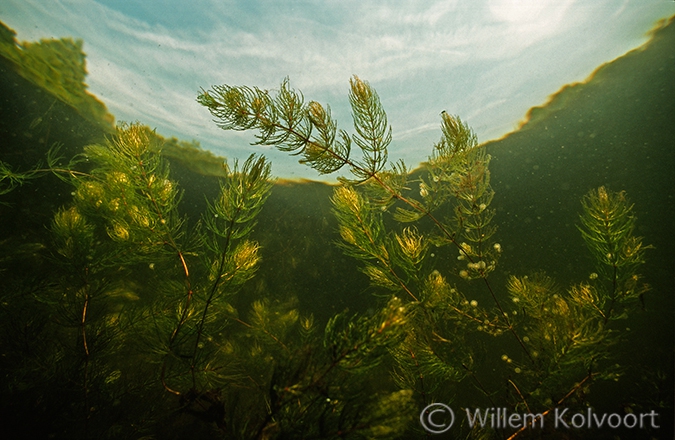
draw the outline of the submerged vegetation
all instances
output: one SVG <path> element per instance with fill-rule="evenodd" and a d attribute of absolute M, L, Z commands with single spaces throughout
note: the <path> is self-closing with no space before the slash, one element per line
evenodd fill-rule
<path fill-rule="evenodd" d="M 490 185 L 489 156 L 479 145 L 472 130 L 457 117 L 442 112 L 442 136 L 419 177 L 413 178 L 402 161 L 389 166 L 387 149 L 392 133 L 377 95 L 369 84 L 354 76 L 350 93 L 355 135 L 339 130 L 328 109 L 313 101 L 309 103 L 285 81 L 276 96 L 258 88 L 219 86 L 201 93 L 198 100 L 212 112 L 221 128 L 231 130 L 257 129 L 258 144 L 269 145 L 302 156 L 302 162 L 325 174 L 347 167 L 351 176 L 342 177 L 332 199 L 346 253 L 361 261 L 361 269 L 387 301 L 402 301 L 407 319 L 401 339 L 390 351 L 394 381 L 401 389 L 412 391 L 417 411 L 434 402 L 458 398 L 447 393 L 469 380 L 483 393 L 474 400 L 458 401 L 455 405 L 468 408 L 507 406 L 543 417 L 557 407 L 585 407 L 585 395 L 594 381 L 617 378 L 621 368 L 612 360 L 611 347 L 621 340 L 621 332 L 613 330 L 610 322 L 626 316 L 632 302 L 647 291 L 636 270 L 644 261 L 645 246 L 633 233 L 635 218 L 623 193 L 613 193 L 602 187 L 589 193 L 583 200 L 580 231 L 597 261 L 600 276 L 593 277 L 593 282 L 570 286 L 566 291 L 544 274 L 509 278 L 507 297 L 488 279 L 503 251 L 495 239 L 494 211 L 490 206 L 494 193 Z M 501 355 L 505 368 L 489 380 L 507 385 L 506 393 L 485 389 L 476 360 L 479 341 L 485 338 L 510 339 L 498 344 L 509 348 Z M 478 305 L 451 280 L 476 280 L 488 291 L 492 302 L 488 306 Z M 428 256 L 448 246 L 458 252 L 456 264 L 434 265 Z M 486 433 L 515 437 L 527 431 L 526 425 L 516 432 Z M 495 427 L 473 427 L 472 431 L 492 431 Z M 358 147 L 359 157 L 352 155 L 352 146 Z"/>
<path fill-rule="evenodd" d="M 248 238 L 271 187 L 268 161 L 253 155 L 242 165 L 225 165 L 219 196 L 209 204 L 201 220 L 191 224 L 178 213 L 179 191 L 157 149 L 153 148 L 151 131 L 140 125 L 120 126 L 117 135 L 103 145 L 92 145 L 65 167 L 56 166 L 62 158 L 50 153 L 48 168 L 73 186 L 73 203 L 54 214 L 51 226 L 51 272 L 3 294 L 3 329 L 16 345 L 4 350 L 5 389 L 16 421 L 38 409 L 55 418 L 26 436 L 56 436 L 64 438 L 139 437 L 153 433 L 159 437 L 192 435 L 234 438 L 272 438 L 292 434 L 298 438 L 322 438 L 336 434 L 379 438 L 406 427 L 409 411 L 397 412 L 410 403 L 410 392 L 373 389 L 367 396 L 368 376 L 360 373 L 379 366 L 387 349 L 400 335 L 404 320 L 403 309 L 394 299 L 376 315 L 362 318 L 338 313 L 320 332 L 312 316 L 300 316 L 292 298 L 277 299 L 264 297 L 237 301 L 240 289 L 255 273 L 260 256 L 259 244 Z M 58 415 L 49 413 L 66 394 L 70 403 Z M 10 182 L 17 179 L 7 166 L 5 178 Z M 246 303 L 245 309 L 236 309 L 236 302 Z"/>
<path fill-rule="evenodd" d="M 251 286 L 265 251 L 252 237 L 259 214 L 273 187 L 269 163 L 262 155 L 223 165 L 218 192 L 198 219 L 180 211 L 181 189 L 172 176 L 153 132 L 140 124 L 121 125 L 106 142 L 90 146 L 64 166 L 57 150 L 49 151 L 47 167 L 20 174 L 3 162 L 0 168 L 0 193 L 5 194 L 32 178 L 51 172 L 70 185 L 73 200 L 53 214 L 43 254 L 49 259 L 42 272 L 18 280 L 1 291 L 3 408 L 14 428 L 23 430 L 26 438 L 235 438 L 240 439 L 427 438 L 420 418 L 445 423 L 426 408 L 441 401 L 457 409 L 509 407 L 509 411 L 537 415 L 526 425 L 456 423 L 450 433 L 467 438 L 535 438 L 553 436 L 552 413 L 557 410 L 584 411 L 593 403 L 588 393 L 604 381 L 617 380 L 623 372 L 615 353 L 626 332 L 619 322 L 635 310 L 648 289 L 638 273 L 648 247 L 634 234 L 635 216 L 626 194 L 599 187 L 582 198 L 578 228 L 598 267 L 588 281 L 564 286 L 540 272 L 510 276 L 505 284 L 492 279 L 501 259 L 509 256 L 499 243 L 489 168 L 490 157 L 461 118 L 441 113 L 441 137 L 421 171 L 411 173 L 402 161 L 390 163 L 388 147 L 393 135 L 376 91 L 366 82 L 353 76 L 349 93 L 355 132 L 339 129 L 328 108 L 305 98 L 285 80 L 276 94 L 258 88 L 217 86 L 198 96 L 224 130 L 256 130 L 257 143 L 299 155 L 303 163 L 325 174 L 347 169 L 331 198 L 343 251 L 356 260 L 373 287 L 375 305 L 366 313 L 341 311 L 323 323 L 300 309 L 297 296 L 275 296 L 274 287 L 260 290 Z M 597 438 L 597 431 L 574 430 L 564 435 Z"/>

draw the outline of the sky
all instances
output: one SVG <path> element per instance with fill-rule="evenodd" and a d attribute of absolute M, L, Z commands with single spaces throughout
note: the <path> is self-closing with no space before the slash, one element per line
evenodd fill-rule
<path fill-rule="evenodd" d="M 306 99 L 329 105 L 340 128 L 353 132 L 348 96 L 350 76 L 355 75 L 369 82 L 379 95 L 393 130 L 390 160 L 404 159 L 411 168 L 425 160 L 440 137 L 441 111 L 458 115 L 476 131 L 480 142 L 498 138 L 516 129 L 531 107 L 541 105 L 563 85 L 586 80 L 596 68 L 645 43 L 656 22 L 675 14 L 675 1 L 665 0 L 406 0 L 394 1 L 330 0 L 5 0 L 0 4 L 0 20 L 16 31 L 18 41 L 68 37 L 84 39 L 90 92 L 102 100 L 118 121 L 139 121 L 157 130 L 162 136 L 199 141 L 202 147 L 224 157 L 244 159 L 252 153 L 264 153 L 272 162 L 276 177 L 332 180 L 335 176 L 322 176 L 297 162 L 298 158 L 267 147 L 253 146 L 253 132 L 225 132 L 216 127 L 208 110 L 195 101 L 200 89 L 222 84 L 255 86 L 273 90 L 288 76 L 292 87 L 302 91 Z"/>

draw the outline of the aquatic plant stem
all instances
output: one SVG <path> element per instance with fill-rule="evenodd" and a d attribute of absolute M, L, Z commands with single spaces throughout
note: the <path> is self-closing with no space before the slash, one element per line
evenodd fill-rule
<path fill-rule="evenodd" d="M 220 257 L 218 269 L 213 283 L 206 300 L 202 313 L 202 315 L 197 327 L 197 332 L 193 349 L 190 368 L 192 379 L 193 389 L 196 389 L 196 374 L 195 370 L 196 366 L 197 353 L 203 332 L 204 323 L 205 323 L 209 308 L 216 292 L 217 292 L 223 277 L 223 271 L 230 244 L 231 232 L 236 220 L 232 219 L 228 228 L 228 232 L 225 247 L 222 252 Z"/>
<path fill-rule="evenodd" d="M 90 297 L 89 292 L 89 286 L 86 280 L 86 276 L 88 273 L 88 268 L 85 268 L 85 275 L 84 298 L 80 323 L 82 340 L 84 352 L 84 364 L 83 385 L 85 418 L 84 421 L 84 438 L 88 438 L 88 424 L 90 415 L 89 400 L 89 386 L 88 382 L 89 378 L 89 369 L 90 353 L 87 338 L 86 326 L 87 320 L 87 314 L 89 306 Z"/>
<path fill-rule="evenodd" d="M 233 241 L 237 238 L 235 231 L 237 225 L 247 213 L 244 204 L 238 203 L 236 207 L 230 215 L 225 227 L 226 233 L 223 237 L 224 241 L 221 247 L 219 247 L 220 254 L 217 269 L 214 275 L 214 280 L 206 296 L 206 300 L 202 312 L 201 317 L 197 325 L 197 330 L 191 357 L 191 363 L 190 368 L 192 379 L 193 388 L 196 388 L 196 377 L 197 355 L 200 343 L 204 333 L 204 328 L 211 304 L 221 288 L 232 280 L 241 268 L 238 264 L 237 259 L 234 257 L 234 267 L 230 273 L 226 273 L 226 265 L 228 256 L 233 246 Z M 245 164 L 243 173 L 249 173 L 245 175 L 252 178 L 246 179 L 244 183 L 240 182 L 238 188 L 241 192 L 242 200 L 248 200 L 255 196 L 258 189 L 256 185 L 262 170 L 254 166 L 249 170 Z"/>
<path fill-rule="evenodd" d="M 421 389 L 420 391 L 425 407 L 427 404 L 427 396 L 424 384 L 424 375 L 421 371 L 420 365 L 415 354 L 411 348 L 407 348 L 414 362 L 415 366 L 418 371 L 418 377 L 420 384 Z"/>
<path fill-rule="evenodd" d="M 512 379 L 508 379 L 508 383 L 513 387 L 520 398 L 526 409 L 528 413 L 532 413 L 525 397 Z"/>
<path fill-rule="evenodd" d="M 551 412 L 555 410 L 557 407 L 563 403 L 583 386 L 587 381 L 591 380 L 594 376 L 598 374 L 593 372 L 589 371 L 587 375 L 568 392 L 565 396 L 558 400 L 554 406 L 550 408 L 538 415 L 532 421 L 530 425 L 526 424 L 519 429 L 513 434 L 506 439 L 508 440 L 512 440 L 519 436 L 523 432 L 528 429 L 529 426 L 534 426 L 538 421 L 542 419 Z"/>
<path fill-rule="evenodd" d="M 274 335 L 265 329 L 264 328 L 260 328 L 260 330 L 281 346 L 285 351 L 289 351 L 288 347 L 279 339 Z M 228 318 L 250 329 L 254 328 L 254 326 L 236 317 L 232 317 Z"/>
<path fill-rule="evenodd" d="M 613 311 L 614 306 L 617 299 L 617 285 L 618 267 L 616 263 L 613 263 L 612 287 L 612 291 L 610 297 L 611 298 L 609 306 L 606 312 L 602 314 L 604 318 L 604 324 L 607 324 L 610 318 Z"/>
<path fill-rule="evenodd" d="M 186 293 L 184 305 L 178 323 L 170 335 L 168 347 L 170 352 L 173 348 L 173 345 L 187 319 L 188 314 L 192 300 L 193 292 L 189 269 L 183 253 L 178 245 L 169 225 L 167 219 L 168 215 L 164 211 L 152 192 L 143 190 L 143 194 L 150 200 L 152 207 L 159 219 L 159 223 L 163 230 L 160 234 L 162 244 L 167 245 L 175 252 L 180 262 L 184 276 Z M 148 171 L 146 169 L 146 164 L 140 154 L 136 153 L 134 158 L 140 171 L 141 178 L 147 189 L 151 187 L 151 182 Z M 165 358 L 162 364 L 160 379 L 165 390 L 175 395 L 180 396 L 180 392 L 171 388 L 166 381 L 166 375 L 167 359 Z M 125 206 L 127 206 L 126 198 L 123 196 Z M 152 232 L 156 231 L 152 228 L 150 228 Z"/>
<path fill-rule="evenodd" d="M 92 354 L 88 336 L 87 327 L 89 323 L 89 311 L 91 306 L 92 296 L 92 289 L 90 280 L 91 272 L 89 265 L 74 263 L 72 267 L 77 274 L 79 281 L 79 287 L 76 294 L 81 293 L 81 312 L 79 317 L 78 330 L 76 345 L 81 347 L 83 356 L 82 363 L 82 389 L 84 417 L 83 424 L 83 432 L 84 438 L 89 438 L 89 423 L 91 414 L 90 395 L 90 378 L 91 358 Z"/>

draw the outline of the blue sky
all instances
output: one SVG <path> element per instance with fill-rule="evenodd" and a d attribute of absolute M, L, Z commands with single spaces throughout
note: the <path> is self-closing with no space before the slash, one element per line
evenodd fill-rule
<path fill-rule="evenodd" d="M 349 79 L 354 73 L 371 84 L 378 92 L 388 114 L 394 137 L 389 156 L 394 160 L 402 158 L 412 167 L 425 160 L 440 135 L 440 111 L 458 114 L 474 128 L 481 142 L 497 138 L 515 129 L 530 107 L 542 104 L 563 85 L 584 80 L 599 66 L 646 42 L 648 32 L 658 20 L 675 14 L 675 2 L 668 0 L 457 0 L 453 1 L 275 0 L 260 1 L 194 0 L 4 0 L 0 6 L 0 19 L 17 32 L 20 41 L 69 36 L 85 40 L 89 89 L 104 102 L 119 121 L 142 121 L 163 135 L 198 140 L 203 147 L 226 157 L 246 158 L 251 152 L 264 152 L 273 162 L 274 175 L 290 178 L 319 178 L 314 171 L 296 163 L 298 158 L 251 144 L 254 136 L 249 132 L 225 132 L 215 127 L 207 110 L 194 101 L 199 89 L 221 84 L 257 86 L 274 90 L 287 75 L 293 87 L 302 90 L 307 99 L 329 104 L 341 127 L 352 131 L 347 94 Z"/>

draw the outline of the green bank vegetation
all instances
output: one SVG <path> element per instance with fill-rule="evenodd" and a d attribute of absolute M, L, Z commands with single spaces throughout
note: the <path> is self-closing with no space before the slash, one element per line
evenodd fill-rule
<path fill-rule="evenodd" d="M 90 120 L 108 131 L 113 130 L 114 118 L 108 113 L 104 104 L 87 91 L 87 86 L 84 81 L 87 74 L 85 62 L 86 56 L 83 51 L 83 41 L 70 38 L 54 39 L 44 39 L 38 42 L 26 42 L 18 43 L 15 37 L 16 33 L 0 21 L 0 55 L 11 61 L 14 68 L 19 75 L 51 93 L 60 100 L 76 109 L 81 116 Z"/>

